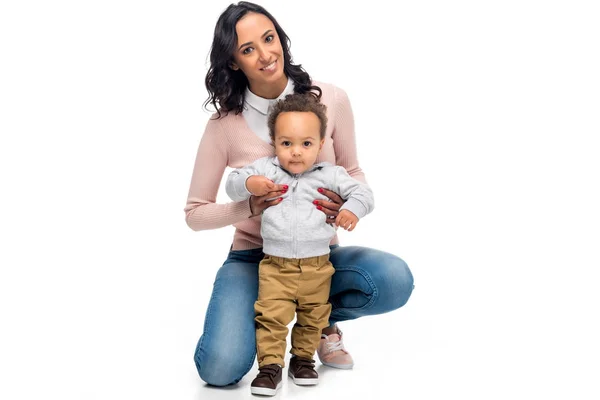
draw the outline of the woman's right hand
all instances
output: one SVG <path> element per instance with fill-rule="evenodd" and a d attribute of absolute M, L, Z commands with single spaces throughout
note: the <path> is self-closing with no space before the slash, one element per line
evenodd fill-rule
<path fill-rule="evenodd" d="M 275 190 L 270 192 L 263 196 L 256 196 L 252 195 L 249 200 L 250 208 L 252 217 L 256 216 L 261 215 L 264 210 L 272 206 L 279 204 L 283 199 L 281 195 L 287 192 L 289 186 L 285 185 L 275 185 Z"/>

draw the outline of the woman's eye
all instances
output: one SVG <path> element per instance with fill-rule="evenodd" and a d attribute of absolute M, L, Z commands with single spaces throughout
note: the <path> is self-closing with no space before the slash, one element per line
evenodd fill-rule
<path fill-rule="evenodd" d="M 274 36 L 272 35 L 270 35 L 266 37 L 265 42 L 269 43 L 270 42 L 274 40 Z"/>
<path fill-rule="evenodd" d="M 245 55 L 250 53 L 254 50 L 252 49 L 254 48 L 248 47 L 246 48 L 241 52 Z"/>

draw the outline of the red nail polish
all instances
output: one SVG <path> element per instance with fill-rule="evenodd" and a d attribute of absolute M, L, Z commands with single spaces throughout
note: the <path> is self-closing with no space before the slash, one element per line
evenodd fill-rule
<path fill-rule="evenodd" d="M 323 191 L 323 189 L 322 188 L 318 188 L 318 192 L 322 193 Z"/>
<path fill-rule="evenodd" d="M 288 189 L 288 185 L 283 185 L 283 187 L 286 191 Z"/>
<path fill-rule="evenodd" d="M 313 203 L 313 204 L 318 205 L 318 200 L 314 200 Z"/>
<path fill-rule="evenodd" d="M 280 196 L 279 201 L 282 201 L 284 199 L 281 197 Z"/>
<path fill-rule="evenodd" d="M 317 206 L 318 211 L 319 210 L 322 210 L 322 207 L 321 206 Z"/>

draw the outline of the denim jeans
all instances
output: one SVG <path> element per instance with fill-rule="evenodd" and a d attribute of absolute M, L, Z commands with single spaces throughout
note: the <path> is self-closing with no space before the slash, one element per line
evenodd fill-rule
<path fill-rule="evenodd" d="M 256 356 L 256 352 L 254 303 L 258 295 L 258 264 L 264 256 L 261 249 L 230 251 L 229 256 L 217 273 L 205 318 L 204 331 L 197 345 L 194 358 L 201 379 L 210 385 L 223 386 L 239 382 L 252 367 Z M 355 319 L 363 316 L 385 313 L 402 307 L 408 300 L 414 287 L 412 274 L 403 260 L 389 253 L 365 247 L 333 245 L 331 249 L 330 260 L 336 270 L 332 278 L 329 302 L 333 305 L 329 322 L 331 326 L 337 322 Z"/>

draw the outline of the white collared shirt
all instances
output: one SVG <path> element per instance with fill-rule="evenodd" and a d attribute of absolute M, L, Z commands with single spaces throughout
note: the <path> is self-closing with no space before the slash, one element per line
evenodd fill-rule
<path fill-rule="evenodd" d="M 268 114 L 272 105 L 278 100 L 283 99 L 286 95 L 294 92 L 294 84 L 292 79 L 288 78 L 288 82 L 282 93 L 275 99 L 266 99 L 258 96 L 253 93 L 247 87 L 245 93 L 245 98 L 244 109 L 242 113 L 249 127 L 255 134 L 268 143 L 271 143 L 268 127 Z"/>

